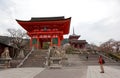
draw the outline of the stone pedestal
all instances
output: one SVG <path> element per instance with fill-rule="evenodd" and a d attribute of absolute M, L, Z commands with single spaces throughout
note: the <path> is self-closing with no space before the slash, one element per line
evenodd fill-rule
<path fill-rule="evenodd" d="M 4 66 L 6 68 L 10 67 L 10 62 L 12 59 L 9 54 L 9 48 L 7 47 L 5 47 L 4 51 L 1 55 L 0 62 L 0 66 Z"/>
<path fill-rule="evenodd" d="M 0 58 L 0 65 L 6 67 L 4 68 L 9 68 L 10 66 L 10 61 L 13 59 L 11 58 Z"/>
<path fill-rule="evenodd" d="M 65 59 L 63 58 L 66 58 L 66 55 L 64 50 L 60 48 L 56 47 L 50 47 L 48 51 L 48 55 L 47 59 L 46 64 L 49 68 L 62 68 L 62 65 Z"/>
<path fill-rule="evenodd" d="M 62 68 L 62 64 L 61 63 L 62 61 L 62 57 L 50 57 L 50 66 L 48 67 L 53 68 Z"/>

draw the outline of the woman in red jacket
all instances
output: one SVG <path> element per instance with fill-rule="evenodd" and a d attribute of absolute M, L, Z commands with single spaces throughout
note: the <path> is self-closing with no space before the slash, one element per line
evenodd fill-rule
<path fill-rule="evenodd" d="M 99 61 L 101 72 L 99 73 L 104 73 L 103 63 L 103 59 L 101 55 L 99 57 Z"/>

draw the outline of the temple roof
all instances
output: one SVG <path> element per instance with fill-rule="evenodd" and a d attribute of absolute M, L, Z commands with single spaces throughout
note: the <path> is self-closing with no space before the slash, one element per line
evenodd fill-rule
<path fill-rule="evenodd" d="M 13 44 L 12 41 L 15 37 L 4 36 L 0 36 L 0 44 L 7 45 L 5 46 L 10 46 L 16 48 Z M 29 41 L 29 39 L 23 39 L 24 44 L 23 42 L 22 45 L 27 44 Z"/>
<path fill-rule="evenodd" d="M 60 16 L 62 17 L 35 17 L 31 18 L 30 22 L 31 21 L 48 21 L 57 20 L 61 20 L 65 19 L 64 16 Z"/>
<path fill-rule="evenodd" d="M 69 29 L 71 20 L 71 16 L 70 18 L 64 18 L 64 16 L 60 16 L 62 17 L 38 17 L 30 18 L 32 19 L 27 21 L 21 20 L 16 20 L 23 28 L 29 32 L 33 32 L 31 31 L 38 29 L 36 30 L 40 30 L 46 27 L 48 29 L 58 29 L 58 31 L 63 31 L 63 34 L 68 34 L 69 33 Z"/>
<path fill-rule="evenodd" d="M 12 37 L 4 36 L 0 36 L 0 43 L 2 43 L 6 45 L 10 44 L 9 43 L 12 39 Z"/>
<path fill-rule="evenodd" d="M 29 20 L 20 20 L 16 19 L 16 21 L 20 21 L 29 22 L 39 22 L 42 21 L 40 22 L 45 21 L 56 21 L 57 20 L 58 21 L 67 19 L 63 16 L 58 16 L 60 17 L 31 17 L 31 19 Z"/>

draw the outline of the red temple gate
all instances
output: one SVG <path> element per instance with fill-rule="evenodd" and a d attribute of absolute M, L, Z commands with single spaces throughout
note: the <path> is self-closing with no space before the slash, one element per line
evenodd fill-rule
<path fill-rule="evenodd" d="M 38 50 L 38 48 L 42 48 L 43 44 L 43 42 L 50 42 L 50 46 L 55 46 L 53 45 L 60 46 L 61 44 L 61 40 L 63 40 L 63 35 L 68 34 L 69 32 L 69 30 L 71 18 L 64 18 L 64 16 L 60 17 L 50 17 L 34 18 L 30 18 L 32 19 L 28 21 L 16 20 L 27 32 L 27 34 L 31 37 L 30 42 L 30 47 L 34 47 L 33 46 L 37 48 Z M 57 42 L 53 42 L 53 40 L 55 41 Z"/>

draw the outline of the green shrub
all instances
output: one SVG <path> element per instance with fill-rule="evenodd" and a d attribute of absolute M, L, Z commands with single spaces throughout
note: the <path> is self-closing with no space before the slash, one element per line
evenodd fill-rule
<path fill-rule="evenodd" d="M 115 61 L 119 61 L 120 59 L 120 57 L 111 53 L 108 53 L 108 56 L 112 57 L 110 58 L 117 60 Z"/>

